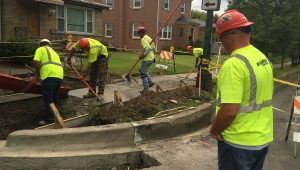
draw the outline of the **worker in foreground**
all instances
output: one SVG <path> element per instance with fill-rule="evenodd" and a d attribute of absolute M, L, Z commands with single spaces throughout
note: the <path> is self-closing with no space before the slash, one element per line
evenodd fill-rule
<path fill-rule="evenodd" d="M 187 51 L 193 54 L 194 57 L 195 55 L 196 60 L 195 58 L 195 63 L 194 68 L 197 68 L 198 70 L 197 76 L 196 79 L 196 87 L 199 87 L 198 82 L 199 84 L 199 71 L 202 63 L 201 59 L 202 61 L 203 55 L 203 49 L 201 48 L 194 48 L 190 45 L 189 45 L 185 48 L 187 48 Z"/>
<path fill-rule="evenodd" d="M 88 57 L 88 62 L 87 67 L 83 75 L 84 80 L 88 74 L 89 76 L 89 83 L 93 91 L 96 92 L 96 87 L 98 84 L 98 90 L 97 94 L 99 99 L 103 100 L 104 91 L 105 87 L 105 82 L 107 74 L 108 68 L 108 52 L 106 46 L 105 46 L 97 40 L 89 38 L 81 38 L 73 47 L 69 54 L 68 59 L 68 64 L 71 64 L 71 59 L 76 49 L 81 49 Z M 82 96 L 85 98 L 95 97 L 93 93 L 89 91 L 86 95 Z"/>
<path fill-rule="evenodd" d="M 155 84 L 152 80 L 148 72 L 149 67 L 155 62 L 155 55 L 154 53 L 155 45 L 154 43 L 150 44 L 150 42 L 153 40 L 147 35 L 146 34 L 146 30 L 144 26 L 139 26 L 137 30 L 140 37 L 141 43 L 141 52 L 139 56 L 139 59 L 142 60 L 141 66 L 139 70 L 140 70 L 141 77 L 143 84 L 143 89 L 141 92 L 142 94 L 149 91 L 149 88 L 153 86 Z"/>
<path fill-rule="evenodd" d="M 43 39 L 40 43 L 40 47 L 36 50 L 34 58 L 32 64 L 33 66 L 40 75 L 40 77 L 42 81 L 42 88 L 43 100 L 46 113 L 44 117 L 44 120 L 39 121 L 39 125 L 44 125 L 49 124 L 54 122 L 54 115 L 50 108 L 50 103 L 54 103 L 57 107 L 58 104 L 59 96 L 58 97 L 60 86 L 64 76 L 63 69 L 60 59 L 60 58 L 56 52 L 50 47 L 51 43 L 48 39 Z"/>
<path fill-rule="evenodd" d="M 270 144 L 273 140 L 273 115 L 272 106 L 273 80 L 272 65 L 265 55 L 256 48 L 250 44 L 250 38 L 251 26 L 255 23 L 248 21 L 243 14 L 235 10 L 231 10 L 226 12 L 217 19 L 216 32 L 220 39 L 226 51 L 231 54 L 231 58 L 226 61 L 223 65 L 218 76 L 217 105 L 217 114 L 216 119 L 212 125 L 210 133 L 214 138 L 218 140 L 218 166 L 220 170 L 242 170 L 246 169 L 257 170 L 261 170 Z"/>

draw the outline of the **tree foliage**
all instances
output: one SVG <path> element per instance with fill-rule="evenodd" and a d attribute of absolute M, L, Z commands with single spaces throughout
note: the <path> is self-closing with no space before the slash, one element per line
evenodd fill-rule
<path fill-rule="evenodd" d="M 193 10 L 191 12 L 191 18 L 194 19 L 200 19 L 204 21 L 206 21 L 207 15 L 207 13 L 205 11 Z M 217 20 L 218 16 L 217 14 L 214 14 L 213 20 L 214 24 Z"/>
<path fill-rule="evenodd" d="M 270 57 L 273 56 L 282 56 L 282 63 L 285 56 L 300 56 L 300 0 L 234 0 L 229 2 L 228 9 L 235 9 L 241 12 L 251 21 L 255 22 L 255 23 L 252 35 L 252 43 Z"/>

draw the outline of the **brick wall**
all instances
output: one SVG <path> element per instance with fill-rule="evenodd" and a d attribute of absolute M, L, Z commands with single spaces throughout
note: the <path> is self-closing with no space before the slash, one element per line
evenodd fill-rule
<path fill-rule="evenodd" d="M 140 39 L 133 39 L 131 34 L 132 30 L 132 23 L 140 23 L 146 27 L 147 33 L 150 37 L 154 37 L 157 31 L 157 0 L 144 0 L 144 5 L 139 9 L 132 9 L 130 2 L 132 0 L 115 0 L 113 9 L 108 11 L 103 11 L 103 35 L 104 33 L 104 24 L 109 23 L 113 23 L 113 29 L 112 38 L 103 38 L 103 41 L 109 42 L 113 46 L 120 48 L 124 48 L 124 45 L 126 45 L 127 49 L 139 49 L 140 45 Z M 178 45 L 183 46 L 186 44 L 185 41 L 188 41 L 188 26 L 184 26 L 185 31 L 182 40 L 178 40 L 178 35 L 179 30 L 175 24 L 177 19 L 180 17 L 180 6 L 170 20 L 167 25 L 172 25 L 173 31 L 173 35 L 172 40 L 159 40 L 158 47 L 160 50 L 162 46 Z M 163 9 L 163 5 L 164 1 L 160 0 L 159 17 L 159 26 L 163 23 L 171 12 L 176 6 L 180 0 L 170 0 L 171 4 L 171 9 L 167 11 Z M 189 19 L 191 10 L 191 0 L 185 0 L 186 6 L 185 17 Z M 105 0 L 100 1 L 101 3 L 105 3 Z"/>
<path fill-rule="evenodd" d="M 13 39 L 15 39 L 15 27 L 26 27 L 26 23 L 27 19 L 26 10 L 24 7 L 26 5 L 26 1 L 8 0 L 3 0 L 2 3 L 2 15 L 3 13 L 2 20 L 2 35 L 3 41 Z"/>

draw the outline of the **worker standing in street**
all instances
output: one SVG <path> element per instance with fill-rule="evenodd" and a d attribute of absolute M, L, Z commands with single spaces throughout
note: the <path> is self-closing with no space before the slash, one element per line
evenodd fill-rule
<path fill-rule="evenodd" d="M 75 49 L 80 49 L 84 51 L 88 57 L 88 62 L 87 67 L 85 71 L 86 72 L 82 74 L 84 79 L 88 75 L 90 76 L 89 81 L 91 87 L 94 92 L 96 92 L 97 81 L 98 83 L 98 98 L 102 100 L 103 100 L 104 91 L 105 87 L 105 83 L 108 69 L 108 52 L 106 46 L 105 46 L 97 40 L 89 38 L 81 38 L 73 47 L 69 54 L 68 59 L 68 64 L 70 64 L 71 59 L 74 53 Z M 93 93 L 89 91 L 86 95 L 82 97 L 85 98 L 95 97 Z"/>
<path fill-rule="evenodd" d="M 190 45 L 186 47 L 188 52 L 192 53 L 196 58 L 195 60 L 195 64 L 194 68 L 197 68 L 198 70 L 197 76 L 196 79 L 196 87 L 199 87 L 198 82 L 199 84 L 199 71 L 202 63 L 203 53 L 203 49 L 201 48 L 194 48 Z"/>
<path fill-rule="evenodd" d="M 154 53 L 155 45 L 154 43 L 150 44 L 150 43 L 152 40 L 147 34 L 146 36 L 146 31 L 144 26 L 139 26 L 137 30 L 140 37 L 141 43 L 141 52 L 139 58 L 142 61 L 140 69 L 141 78 L 143 83 L 143 91 L 140 92 L 143 93 L 148 92 L 150 87 L 151 87 L 155 84 L 152 80 L 148 72 L 149 67 L 155 62 L 155 55 Z"/>
<path fill-rule="evenodd" d="M 231 58 L 226 61 L 223 65 L 218 76 L 217 105 L 217 114 L 216 119 L 212 125 L 210 133 L 214 138 L 218 140 L 218 166 L 220 170 L 242 170 L 246 169 L 257 170 L 261 170 L 270 144 L 273 140 L 273 115 L 272 106 L 273 84 L 273 78 L 272 65 L 265 55 L 256 48 L 250 44 L 250 37 L 251 27 L 254 23 L 249 21 L 243 14 L 235 10 L 230 10 L 221 15 L 217 20 L 216 31 L 226 51 L 231 54 Z"/>
<path fill-rule="evenodd" d="M 58 99 L 59 97 L 58 95 L 62 80 L 64 75 L 63 70 L 62 64 L 61 63 L 60 58 L 56 52 L 50 47 L 51 43 L 48 39 L 43 39 L 40 43 L 40 47 L 36 50 L 34 58 L 32 63 L 34 68 L 39 72 L 41 80 L 42 80 L 42 90 L 44 105 L 46 113 L 44 117 L 44 120 L 39 121 L 39 125 L 44 125 L 55 122 L 54 121 L 54 115 L 50 108 L 50 103 L 54 103 L 57 107 L 58 103 Z"/>

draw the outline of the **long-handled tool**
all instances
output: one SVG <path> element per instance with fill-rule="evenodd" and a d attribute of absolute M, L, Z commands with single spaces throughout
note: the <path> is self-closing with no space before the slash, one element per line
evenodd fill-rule
<path fill-rule="evenodd" d="M 87 82 L 83 77 L 77 70 L 73 65 L 70 65 L 72 69 L 73 69 L 76 74 L 88 88 L 93 95 L 95 95 L 96 98 L 101 102 L 102 102 L 100 98 L 99 97 Z"/>
<path fill-rule="evenodd" d="M 176 7 L 173 10 L 163 23 L 153 38 L 149 44 L 151 45 L 155 40 L 160 32 L 166 24 L 171 18 L 175 12 L 179 7 L 182 4 L 183 0 L 180 0 Z M 127 81 L 131 82 L 131 73 L 132 71 L 139 62 L 141 60 L 138 58 L 137 60 L 129 70 L 125 76 L 121 76 L 124 77 Z"/>

